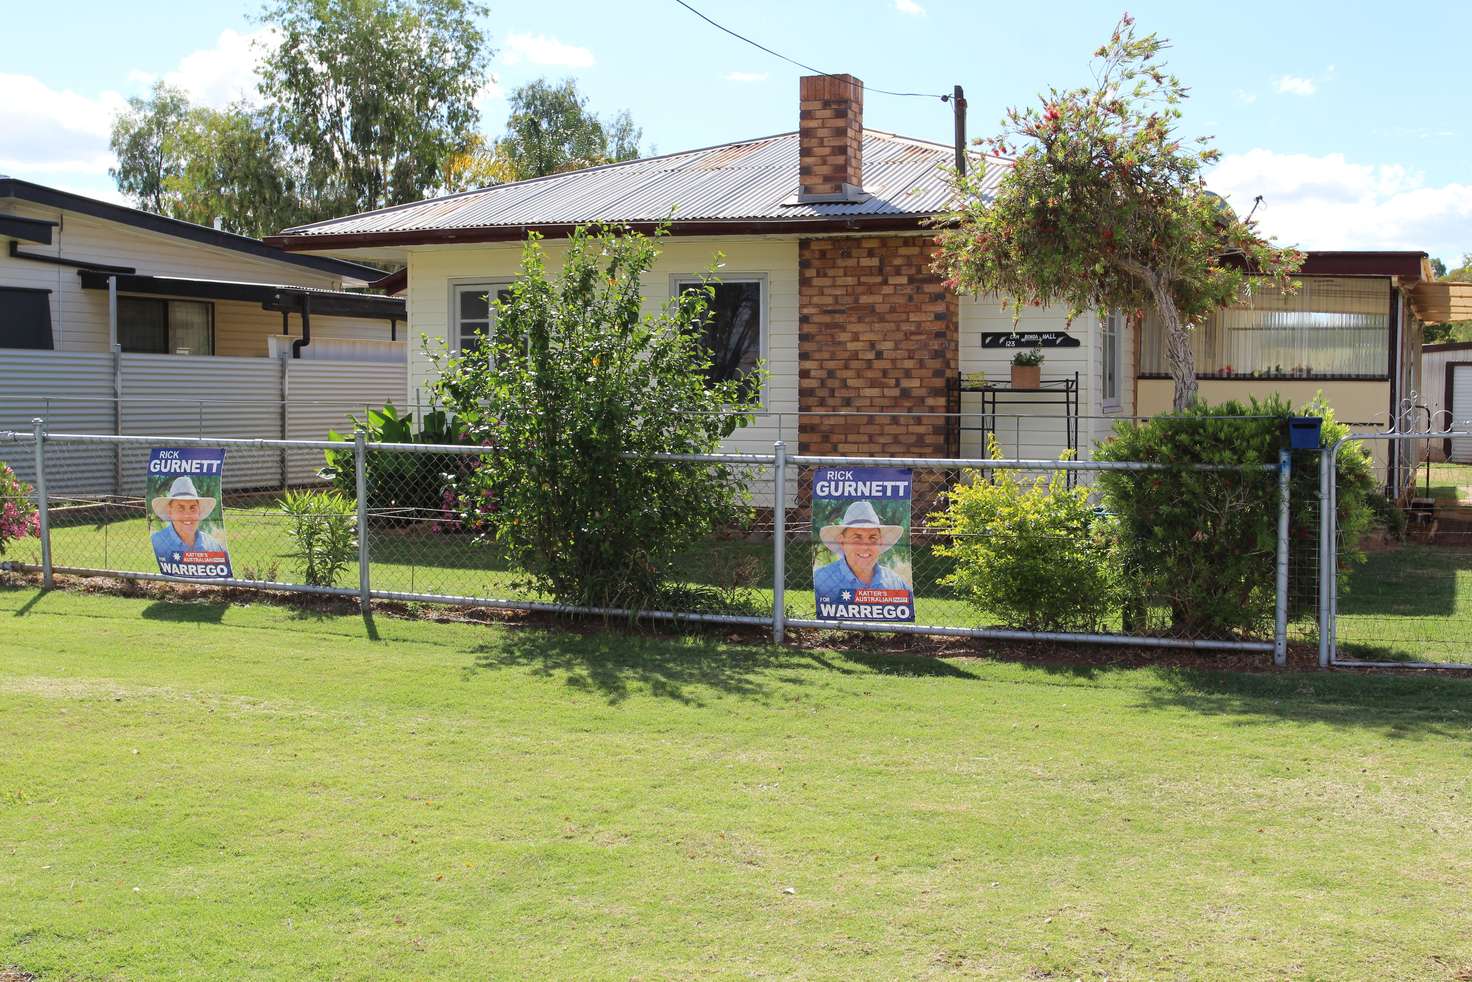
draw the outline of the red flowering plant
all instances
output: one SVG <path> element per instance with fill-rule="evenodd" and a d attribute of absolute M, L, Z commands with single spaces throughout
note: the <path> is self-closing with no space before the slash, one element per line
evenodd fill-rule
<path fill-rule="evenodd" d="M 1106 44 L 1095 51 L 1094 85 L 1063 91 L 1050 89 L 1037 107 L 1009 109 L 1000 134 L 979 142 L 989 154 L 968 175 L 955 177 L 955 204 L 935 220 L 940 230 L 934 266 L 953 289 L 1006 296 L 1016 318 L 1024 306 L 1066 305 L 1070 318 L 1086 311 L 1124 310 L 1139 318 L 1152 307 L 1162 320 L 1178 410 L 1196 401 L 1197 389 L 1189 329 L 1213 310 L 1245 299 L 1254 280 L 1286 292 L 1296 288 L 1291 278 L 1303 262 L 1301 253 L 1277 247 L 1258 234 L 1252 218 L 1239 219 L 1221 198 L 1207 190 L 1202 170 L 1220 157 L 1206 136 L 1187 143 L 1175 131 L 1188 89 L 1165 69 L 1160 55 L 1168 43 L 1153 34 L 1137 38 L 1133 19 L 1125 15 Z M 987 171 L 994 166 L 1006 168 L 1000 179 Z"/>
<path fill-rule="evenodd" d="M 19 480 L 7 463 L 0 462 L 0 556 L 5 554 L 8 543 L 27 537 L 39 537 L 39 512 L 30 499 L 32 488 Z"/>

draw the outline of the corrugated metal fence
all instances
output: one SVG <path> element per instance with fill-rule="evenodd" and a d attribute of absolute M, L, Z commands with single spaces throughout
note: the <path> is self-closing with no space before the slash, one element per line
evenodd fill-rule
<path fill-rule="evenodd" d="M 229 357 L 189 358 L 173 355 L 81 353 L 0 349 L 0 430 L 30 431 L 33 418 L 44 417 L 50 430 L 128 435 L 171 433 L 200 437 L 244 437 L 258 439 L 325 439 L 330 431 L 350 432 L 350 415 L 362 416 L 366 407 L 406 403 L 407 379 L 405 364 Z M 92 446 L 63 478 L 76 486 L 56 488 L 64 492 L 110 489 L 112 494 L 138 494 L 139 452 L 130 446 Z M 228 474 L 232 489 L 270 487 L 313 481 L 317 464 L 282 455 L 275 460 L 263 455 Z M 27 460 L 13 461 L 21 480 L 34 481 Z"/>

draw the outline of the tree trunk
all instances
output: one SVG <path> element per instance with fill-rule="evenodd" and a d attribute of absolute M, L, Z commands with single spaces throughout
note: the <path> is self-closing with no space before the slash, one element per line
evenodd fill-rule
<path fill-rule="evenodd" d="M 1198 385 L 1195 373 L 1194 355 L 1186 328 L 1182 322 L 1172 294 L 1163 277 L 1154 277 L 1151 282 L 1151 291 L 1164 326 L 1166 352 L 1174 385 L 1173 410 L 1180 411 L 1195 403 L 1198 398 Z"/>

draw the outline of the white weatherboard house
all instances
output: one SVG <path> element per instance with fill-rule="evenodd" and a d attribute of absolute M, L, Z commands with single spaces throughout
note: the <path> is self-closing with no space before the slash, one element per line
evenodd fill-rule
<path fill-rule="evenodd" d="M 1012 317 L 994 298 L 956 296 L 929 267 L 934 246 L 929 223 L 948 202 L 953 147 L 862 128 L 863 86 L 849 76 L 802 78 L 797 132 L 518 182 L 286 230 L 266 241 L 289 250 L 403 264 L 407 272 L 409 333 L 455 349 L 478 329 L 495 330 L 489 298 L 516 276 L 522 243 L 532 230 L 543 235 L 553 264 L 562 240 L 579 224 L 616 221 L 647 231 L 673 215 L 658 266 L 643 284 L 648 303 L 657 306 L 694 279 L 719 251 L 725 261 L 710 338 L 722 371 L 733 372 L 764 358 L 770 371 L 759 425 L 737 432 L 733 447 L 763 452 L 780 436 L 802 452 L 944 456 L 980 454 L 984 427 L 994 430 L 1008 456 L 1049 457 L 1072 445 L 1085 457 L 1119 418 L 1164 411 L 1171 403 L 1157 323 L 1086 313 L 1068 325 L 1062 309 L 1026 309 L 1015 331 L 1043 342 L 1042 383 L 1022 390 L 1009 384 L 1009 362 L 1017 344 Z M 1290 301 L 1266 294 L 1205 324 L 1197 339 L 1203 395 L 1208 401 L 1280 392 L 1302 402 L 1322 388 L 1347 420 L 1381 426 L 1416 383 L 1420 330 L 1414 291 L 1426 278 L 1422 253 L 1311 253 L 1303 291 Z M 408 399 L 414 403 L 432 366 L 418 350 L 412 351 Z M 1009 164 L 989 158 L 988 181 L 995 183 Z M 945 414 L 967 413 L 960 426 Z"/>

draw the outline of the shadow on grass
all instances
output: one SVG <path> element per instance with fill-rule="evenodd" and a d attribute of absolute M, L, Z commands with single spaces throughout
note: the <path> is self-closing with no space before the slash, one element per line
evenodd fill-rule
<path fill-rule="evenodd" d="M 1340 598 L 1339 609 L 1342 616 L 1375 615 L 1391 617 L 1451 617 L 1457 613 L 1459 597 L 1458 573 L 1465 570 L 1472 574 L 1472 550 L 1412 544 L 1369 554 L 1364 564 L 1355 568 Z"/>
<path fill-rule="evenodd" d="M 734 644 L 707 637 L 658 635 L 638 636 L 608 631 L 575 635 L 564 628 L 510 631 L 493 643 L 481 643 L 471 650 L 475 659 L 464 675 L 472 678 L 476 672 L 519 667 L 550 678 L 560 676 L 572 687 L 599 694 L 610 703 L 619 703 L 636 694 L 644 693 L 691 705 L 702 705 L 702 691 L 759 700 L 767 698 L 774 684 L 809 684 L 815 672 L 849 674 L 854 671 L 820 654 L 783 648 Z"/>
<path fill-rule="evenodd" d="M 220 624 L 232 604 L 224 602 L 181 602 L 180 601 L 155 601 L 143 609 L 139 616 L 145 619 L 173 623 Z"/>
<path fill-rule="evenodd" d="M 33 595 L 29 598 L 19 607 L 12 614 L 13 617 L 23 617 L 30 613 L 43 599 L 53 591 L 43 587 L 34 591 Z"/>
<path fill-rule="evenodd" d="M 1447 738 L 1472 742 L 1472 678 L 1443 675 L 1371 675 L 1340 672 L 1329 673 L 1253 674 L 1184 669 L 1159 673 L 1160 684 L 1141 692 L 1144 708 L 1184 710 L 1204 715 L 1237 717 L 1243 724 L 1290 722 L 1378 732 L 1387 739 Z"/>

